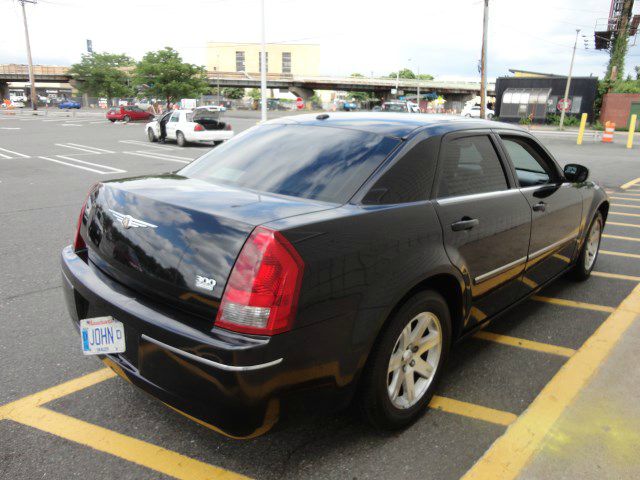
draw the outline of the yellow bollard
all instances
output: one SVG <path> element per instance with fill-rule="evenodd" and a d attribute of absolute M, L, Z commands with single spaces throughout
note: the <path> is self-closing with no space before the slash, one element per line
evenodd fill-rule
<path fill-rule="evenodd" d="M 633 144 L 635 130 L 636 126 L 637 116 L 638 115 L 634 114 L 631 117 L 629 130 L 627 143 L 627 147 L 628 149 L 632 148 Z"/>
<path fill-rule="evenodd" d="M 577 139 L 577 145 L 581 145 L 583 140 L 584 132 L 586 127 L 587 117 L 587 113 L 583 113 L 581 117 L 581 119 L 578 136 Z"/>

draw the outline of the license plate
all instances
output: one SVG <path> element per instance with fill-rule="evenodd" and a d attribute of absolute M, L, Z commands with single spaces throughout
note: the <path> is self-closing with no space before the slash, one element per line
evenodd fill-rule
<path fill-rule="evenodd" d="M 107 316 L 80 320 L 80 329 L 82 344 L 82 350 L 85 355 L 91 355 L 117 353 L 121 353 L 125 351 L 125 334 L 123 324 L 112 317 Z"/>

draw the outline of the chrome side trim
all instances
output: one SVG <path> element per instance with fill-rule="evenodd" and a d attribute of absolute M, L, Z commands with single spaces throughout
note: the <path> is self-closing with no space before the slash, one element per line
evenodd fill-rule
<path fill-rule="evenodd" d="M 499 197 L 509 195 L 519 191 L 519 189 L 511 188 L 511 189 L 473 194 L 459 196 L 447 197 L 436 200 L 439 205 L 444 205 L 453 203 L 457 203 L 463 201 L 472 201 L 486 198 Z"/>
<path fill-rule="evenodd" d="M 529 256 L 529 260 L 536 258 L 559 246 L 577 238 L 577 236 L 573 234 L 560 240 L 537 251 L 530 254 Z"/>
<path fill-rule="evenodd" d="M 482 281 L 487 280 L 504 272 L 520 264 L 524 264 L 527 260 L 526 256 L 507 264 L 479 276 L 474 279 L 475 284 L 481 283 Z"/>
<path fill-rule="evenodd" d="M 279 364 L 284 360 L 282 358 L 269 362 L 261 364 L 244 366 L 237 366 L 227 365 L 207 359 L 198 356 L 172 346 L 148 336 L 142 333 L 141 338 L 151 343 L 153 343 L 165 349 L 189 359 L 199 362 L 212 367 L 227 371 L 238 372 L 252 371 L 267 368 Z"/>

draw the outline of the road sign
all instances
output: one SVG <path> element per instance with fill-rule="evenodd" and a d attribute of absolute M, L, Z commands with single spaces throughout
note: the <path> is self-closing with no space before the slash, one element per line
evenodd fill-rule
<path fill-rule="evenodd" d="M 299 96 L 296 100 L 296 105 L 298 109 L 303 109 L 304 107 L 304 102 L 302 98 L 300 97 Z"/>
<path fill-rule="evenodd" d="M 557 104 L 557 108 L 559 111 L 563 111 L 567 112 L 571 110 L 571 107 L 572 103 L 571 99 L 559 99 Z"/>

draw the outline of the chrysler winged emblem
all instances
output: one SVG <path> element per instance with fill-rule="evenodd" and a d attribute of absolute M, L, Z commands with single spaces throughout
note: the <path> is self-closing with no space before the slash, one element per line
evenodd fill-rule
<path fill-rule="evenodd" d="M 157 225 L 152 224 L 135 218 L 129 215 L 122 214 L 111 209 L 108 209 L 111 213 L 122 225 L 125 229 L 134 228 L 146 228 L 148 227 L 153 228 L 157 228 Z"/>

